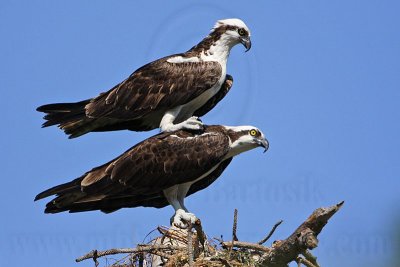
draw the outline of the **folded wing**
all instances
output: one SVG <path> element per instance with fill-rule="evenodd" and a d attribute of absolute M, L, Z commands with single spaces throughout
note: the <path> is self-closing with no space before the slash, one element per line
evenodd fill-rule
<path fill-rule="evenodd" d="M 75 212 L 91 210 L 101 210 L 105 212 L 110 212 L 125 207 L 148 206 L 161 207 L 167 204 L 161 190 L 179 184 L 194 181 L 215 166 L 222 162 L 229 149 L 229 139 L 224 133 L 216 131 L 212 128 L 217 126 L 208 126 L 202 134 L 197 135 L 193 133 L 182 131 L 160 134 L 145 140 L 127 151 L 117 158 L 101 166 L 95 168 L 69 183 L 57 186 L 43 192 L 37 196 L 35 200 L 56 194 L 56 198 L 47 204 L 45 212 L 50 213 L 65 211 Z M 189 193 L 193 193 L 205 187 L 219 176 L 227 165 L 221 164 L 223 168 L 219 167 L 210 174 L 208 178 L 218 175 L 214 178 L 195 183 Z"/>
<path fill-rule="evenodd" d="M 164 111 L 186 103 L 192 100 L 214 86 L 218 82 L 221 77 L 222 69 L 218 62 L 193 62 L 171 63 L 167 61 L 167 57 L 145 65 L 133 73 L 130 77 L 107 92 L 101 94 L 92 100 L 86 107 L 86 115 L 93 118 L 132 119 L 136 119 L 142 117 L 151 112 L 157 110 Z"/>

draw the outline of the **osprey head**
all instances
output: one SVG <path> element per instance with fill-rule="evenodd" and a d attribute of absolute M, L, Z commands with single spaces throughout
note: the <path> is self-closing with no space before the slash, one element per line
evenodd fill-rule
<path fill-rule="evenodd" d="M 228 126 L 224 126 L 228 131 L 228 135 L 230 139 L 230 147 L 231 151 L 229 152 L 230 156 L 234 156 L 244 152 L 260 146 L 264 148 L 264 154 L 268 150 L 269 146 L 268 140 L 267 140 L 262 132 L 257 127 L 251 126 L 238 126 L 234 127 Z"/>
<path fill-rule="evenodd" d="M 242 20 L 235 18 L 230 19 L 218 20 L 211 32 L 221 32 L 221 40 L 228 42 L 232 46 L 237 45 L 235 44 L 241 43 L 245 46 L 246 52 L 251 49 L 250 31 Z"/>

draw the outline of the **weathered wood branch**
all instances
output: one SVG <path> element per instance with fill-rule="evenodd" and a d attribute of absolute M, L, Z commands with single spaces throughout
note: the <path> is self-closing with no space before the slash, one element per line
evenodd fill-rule
<path fill-rule="evenodd" d="M 264 258 L 262 263 L 267 266 L 275 267 L 284 266 L 291 262 L 296 260 L 298 255 L 305 253 L 309 249 L 317 248 L 318 242 L 317 237 L 329 220 L 342 206 L 344 202 L 342 201 L 336 205 L 326 208 L 319 208 L 314 211 L 308 219 L 299 226 L 287 239 L 275 242 L 271 250 Z"/>
<path fill-rule="evenodd" d="M 237 241 L 233 241 L 235 242 L 223 242 L 220 244 L 224 247 L 222 248 L 231 248 L 231 247 L 248 249 L 255 250 L 261 252 L 270 252 L 271 249 L 262 245 L 257 244 L 249 242 Z"/>

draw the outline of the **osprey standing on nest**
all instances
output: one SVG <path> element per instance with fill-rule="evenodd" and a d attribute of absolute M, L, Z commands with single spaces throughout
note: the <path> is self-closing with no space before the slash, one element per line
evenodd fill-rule
<path fill-rule="evenodd" d="M 208 36 L 187 52 L 168 56 L 149 63 L 138 69 L 125 80 L 108 91 L 94 98 L 74 103 L 60 103 L 44 105 L 37 108 L 38 111 L 46 113 L 43 127 L 58 125 L 71 139 L 91 132 L 121 130 L 146 131 L 160 127 L 162 131 L 170 132 L 182 129 L 198 130 L 202 128 L 202 124 L 198 117 L 207 113 L 222 99 L 229 90 L 232 84 L 232 77 L 226 74 L 226 65 L 231 48 L 240 43 L 244 45 L 248 51 L 251 47 L 250 32 L 247 26 L 239 19 L 228 19 L 218 21 Z"/>
<path fill-rule="evenodd" d="M 189 213 L 184 204 L 185 197 L 205 188 L 215 181 L 229 164 L 234 156 L 260 146 L 267 150 L 269 145 L 262 132 L 254 126 L 245 126 L 232 127 L 216 125 L 218 126 L 204 126 L 204 130 L 197 133 L 191 131 L 181 130 L 173 132 L 164 132 L 149 138 L 139 143 L 115 159 L 88 172 L 71 182 L 56 186 L 37 195 L 35 201 L 53 195 L 57 196 L 46 205 L 45 213 L 54 213 L 66 211 L 75 212 L 98 210 L 108 213 L 124 208 L 141 206 L 161 208 L 169 204 L 175 209 L 175 214 L 171 220 L 173 225 L 183 228 L 196 221 L 195 214 Z"/>

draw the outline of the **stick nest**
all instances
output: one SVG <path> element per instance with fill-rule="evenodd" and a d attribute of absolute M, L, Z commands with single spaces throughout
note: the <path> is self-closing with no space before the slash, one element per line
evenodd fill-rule
<path fill-rule="evenodd" d="M 236 234 L 237 224 L 237 210 L 235 210 L 232 231 L 232 238 L 228 241 L 221 238 L 208 238 L 202 229 L 200 219 L 186 229 L 181 229 L 174 227 L 159 226 L 152 232 L 158 235 L 146 244 L 139 244 L 134 248 L 111 249 L 104 251 L 94 250 L 75 260 L 78 262 L 89 259 L 93 259 L 96 267 L 99 266 L 98 258 L 105 257 L 106 261 L 105 266 L 118 267 L 147 267 L 151 266 L 180 267 L 186 266 L 191 267 L 197 266 L 208 267 L 231 266 L 260 266 L 285 267 L 291 262 L 296 262 L 298 266 L 319 267 L 317 260 L 309 251 L 318 246 L 318 235 L 331 217 L 342 207 L 343 201 L 333 206 L 316 209 L 290 236 L 282 240 L 275 240 L 270 247 L 263 244 L 268 241 L 282 221 L 277 222 L 269 232 L 267 236 L 258 242 L 249 242 L 239 241 Z M 111 261 L 107 256 L 117 254 L 127 254 L 120 259 Z"/>

